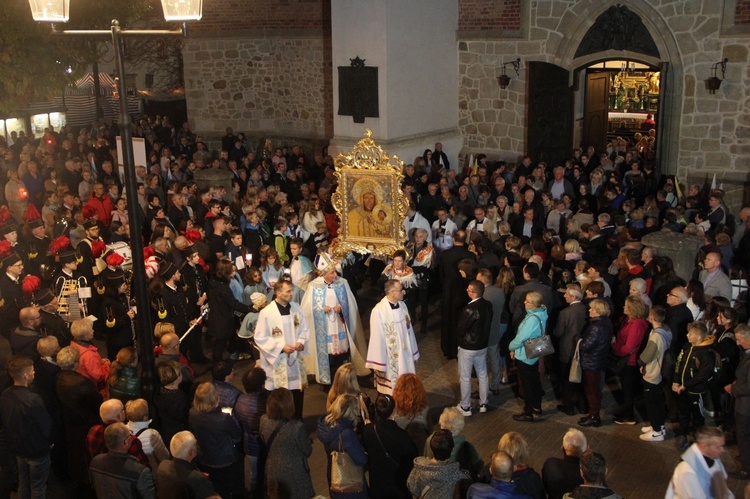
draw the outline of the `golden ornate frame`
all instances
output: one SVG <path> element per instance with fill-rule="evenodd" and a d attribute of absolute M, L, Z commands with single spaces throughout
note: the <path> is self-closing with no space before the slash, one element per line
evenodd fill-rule
<path fill-rule="evenodd" d="M 403 222 L 408 209 L 408 202 L 401 189 L 401 183 L 403 179 L 403 163 L 396 154 L 392 157 L 372 140 L 372 131 L 367 129 L 364 138 L 357 143 L 351 152 L 345 155 L 340 153 L 335 160 L 335 175 L 339 186 L 332 196 L 332 204 L 339 217 L 338 241 L 332 249 L 336 257 L 343 257 L 351 251 L 363 254 L 367 253 L 377 256 L 389 256 L 398 249 L 405 249 L 404 245 L 406 238 Z M 368 195 L 372 205 L 368 211 L 363 197 Z"/>

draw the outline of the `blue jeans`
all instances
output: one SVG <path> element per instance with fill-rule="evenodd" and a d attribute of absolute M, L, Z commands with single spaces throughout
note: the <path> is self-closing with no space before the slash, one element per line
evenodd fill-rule
<path fill-rule="evenodd" d="M 50 455 L 48 454 L 39 458 L 25 458 L 17 456 L 18 473 L 19 477 L 18 490 L 18 495 L 19 499 L 46 499 L 46 490 L 50 469 Z"/>
<path fill-rule="evenodd" d="M 457 357 L 461 396 L 461 407 L 466 409 L 471 407 L 471 380 L 472 366 L 476 372 L 479 383 L 480 406 L 487 404 L 488 396 L 487 350 L 488 349 L 474 350 L 466 350 L 459 347 Z"/>

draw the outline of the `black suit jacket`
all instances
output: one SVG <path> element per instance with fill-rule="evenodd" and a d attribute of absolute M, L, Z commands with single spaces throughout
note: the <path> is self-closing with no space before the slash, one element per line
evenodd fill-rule
<path fill-rule="evenodd" d="M 669 327 L 672 332 L 673 336 L 671 348 L 674 353 L 678 353 L 686 341 L 687 329 L 688 324 L 693 321 L 693 315 L 685 303 L 679 305 L 667 307 L 665 317 L 665 324 Z"/>
<path fill-rule="evenodd" d="M 511 227 L 511 231 L 515 236 L 519 237 L 523 237 L 523 231 L 525 222 L 522 216 L 514 221 Z M 531 232 L 532 236 L 541 236 L 543 231 L 543 224 L 535 219 L 532 224 Z"/>

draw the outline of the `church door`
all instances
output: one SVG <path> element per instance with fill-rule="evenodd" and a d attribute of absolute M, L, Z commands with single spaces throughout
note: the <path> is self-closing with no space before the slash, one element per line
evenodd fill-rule
<path fill-rule="evenodd" d="M 571 155 L 573 112 L 573 91 L 569 84 L 569 72 L 565 69 L 550 63 L 531 61 L 528 65 L 528 89 L 527 134 L 528 154 L 536 161 L 545 161 L 550 166 L 555 166 Z"/>
<path fill-rule="evenodd" d="M 584 149 L 590 145 L 594 146 L 596 151 L 605 151 L 607 140 L 608 110 L 609 87 L 610 85 L 608 72 L 586 73 L 586 82 L 584 112 L 582 143 Z"/>

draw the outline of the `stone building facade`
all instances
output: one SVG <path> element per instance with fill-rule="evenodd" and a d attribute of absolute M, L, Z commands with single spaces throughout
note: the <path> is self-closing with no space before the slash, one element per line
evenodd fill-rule
<path fill-rule="evenodd" d="M 522 1 L 520 10 L 513 8 L 514 1 L 494 2 L 505 9 L 495 26 L 487 26 L 486 12 L 476 9 L 477 19 L 462 18 L 458 34 L 459 52 L 459 121 L 466 153 L 482 153 L 512 161 L 526 153 L 527 83 L 524 69 L 518 76 L 511 73 L 512 81 L 506 90 L 499 89 L 496 79 L 501 63 L 520 57 L 525 65 L 532 61 L 548 62 L 573 72 L 596 60 L 626 57 L 654 64 L 666 61 L 670 67 L 666 83 L 669 89 L 663 115 L 661 163 L 662 171 L 677 174 L 682 181 L 699 182 L 716 173 L 718 182 L 724 185 L 734 207 L 742 202 L 750 168 L 750 73 L 748 66 L 750 23 L 750 2 L 743 0 L 632 0 L 625 2 L 594 0 L 548 0 Z M 582 39 L 599 15 L 617 3 L 623 3 L 640 17 L 659 49 L 659 59 L 628 52 L 604 52 L 577 59 L 575 53 Z M 704 82 L 711 74 L 711 65 L 724 58 L 729 59 L 725 79 L 716 95 L 705 90 Z M 464 0 L 462 4 L 477 4 L 482 0 Z M 503 20 L 507 16 L 518 21 Z"/>
<path fill-rule="evenodd" d="M 324 0 L 281 0 L 270 2 L 259 0 L 214 0 L 204 3 L 203 20 L 193 23 L 183 51 L 188 112 L 193 129 L 215 144 L 227 126 L 246 133 L 254 145 L 262 137 L 273 138 L 277 144 L 299 142 L 317 149 L 332 136 L 330 21 L 330 4 Z"/>
<path fill-rule="evenodd" d="M 461 151 L 451 151 L 455 156 L 482 153 L 494 158 L 515 161 L 528 151 L 529 85 L 527 67 L 534 62 L 550 63 L 570 73 L 570 86 L 577 86 L 581 69 L 596 61 L 623 57 L 654 65 L 669 64 L 662 83 L 667 86 L 661 114 L 661 171 L 677 174 L 683 182 L 700 182 L 716 173 L 718 182 L 724 185 L 734 207 L 747 200 L 744 193 L 750 167 L 750 0 L 470 0 L 459 0 L 456 31 L 458 88 L 457 117 L 462 143 Z M 188 108 L 194 128 L 205 135 L 222 135 L 225 125 L 262 135 L 324 140 L 333 137 L 333 104 L 330 25 L 331 3 L 327 0 L 277 0 L 273 2 L 218 0 L 205 3 L 204 21 L 197 23 L 184 49 Z M 621 3 L 639 16 L 658 49 L 658 57 L 625 50 L 608 50 L 577 57 L 576 53 L 587 32 L 604 11 Z M 711 76 L 711 65 L 725 58 L 729 60 L 722 87 L 713 95 L 705 89 L 704 80 Z M 520 73 L 508 72 L 512 79 L 507 89 L 500 89 L 496 79 L 504 62 L 521 58 Z M 420 25 L 429 26 L 429 12 Z M 351 23 L 367 22 L 360 18 Z"/>

